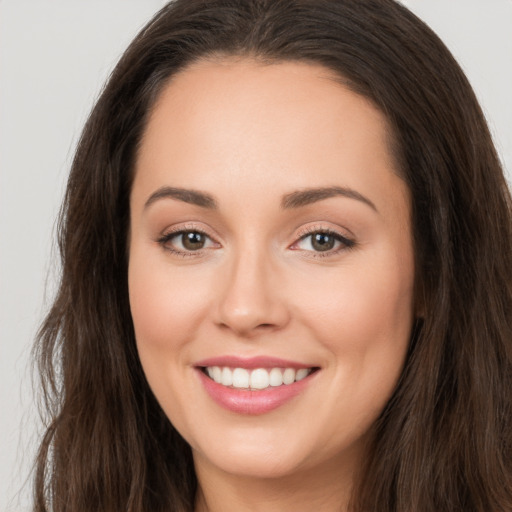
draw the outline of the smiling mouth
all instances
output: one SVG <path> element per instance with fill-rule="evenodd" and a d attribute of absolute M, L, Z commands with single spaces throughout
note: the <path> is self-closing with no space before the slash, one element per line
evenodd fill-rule
<path fill-rule="evenodd" d="M 229 388 L 244 390 L 262 390 L 284 386 L 288 386 L 304 379 L 319 369 L 318 367 L 304 368 L 257 368 L 250 370 L 244 368 L 236 367 L 205 366 L 199 368 L 203 373 L 216 383 Z"/>

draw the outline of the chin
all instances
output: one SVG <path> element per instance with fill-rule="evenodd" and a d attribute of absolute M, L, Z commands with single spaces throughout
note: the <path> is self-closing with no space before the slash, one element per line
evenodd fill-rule
<path fill-rule="evenodd" d="M 218 436 L 214 438 L 205 439 L 193 448 L 194 460 L 197 466 L 216 468 L 222 472 L 244 478 L 267 479 L 282 479 L 299 476 L 310 471 L 324 471 L 320 468 L 330 468 L 344 465 L 343 459 L 347 462 L 351 459 L 355 448 L 361 446 L 357 441 L 353 443 L 348 439 L 338 439 L 339 443 L 329 443 L 323 438 L 317 440 L 312 432 L 291 432 L 287 429 L 279 429 L 278 433 L 271 429 L 267 432 L 262 428 L 255 431 L 243 429 L 232 430 L 226 437 Z"/>
<path fill-rule="evenodd" d="M 200 458 L 208 457 L 208 464 L 212 464 L 222 471 L 243 478 L 266 479 L 278 479 L 291 476 L 299 472 L 304 469 L 304 462 L 296 453 L 293 457 L 288 454 L 278 450 L 263 449 L 255 445 L 252 450 L 250 446 L 243 446 L 241 447 L 231 447 L 223 450 L 219 453 L 211 454 L 202 454 Z M 194 452 L 194 460 L 198 455 Z"/>

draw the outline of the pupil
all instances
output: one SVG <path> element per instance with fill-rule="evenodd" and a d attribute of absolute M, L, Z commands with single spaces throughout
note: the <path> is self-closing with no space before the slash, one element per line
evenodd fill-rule
<path fill-rule="evenodd" d="M 322 233 L 318 233 L 313 236 L 312 244 L 315 250 L 322 251 L 326 251 L 331 249 L 334 247 L 335 239 L 330 235 Z"/>
<path fill-rule="evenodd" d="M 182 235 L 182 241 L 183 245 L 186 249 L 193 250 L 201 249 L 204 245 L 205 242 L 204 237 L 201 233 L 193 232 L 189 232 Z"/>

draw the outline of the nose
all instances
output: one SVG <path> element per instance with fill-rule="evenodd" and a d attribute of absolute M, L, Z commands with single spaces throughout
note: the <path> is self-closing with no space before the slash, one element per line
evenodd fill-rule
<path fill-rule="evenodd" d="M 221 281 L 216 320 L 220 327 L 231 330 L 238 336 L 252 338 L 263 332 L 270 332 L 282 329 L 290 320 L 289 311 L 282 287 L 283 276 L 272 262 L 271 258 L 256 251 L 247 250 L 234 257 L 224 275 L 220 276 Z"/>

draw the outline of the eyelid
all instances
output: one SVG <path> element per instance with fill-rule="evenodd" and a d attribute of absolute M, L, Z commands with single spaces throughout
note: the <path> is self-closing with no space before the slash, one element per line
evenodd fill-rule
<path fill-rule="evenodd" d="M 309 253 L 308 257 L 323 257 L 334 256 L 341 252 L 352 249 L 356 244 L 355 238 L 352 234 L 348 235 L 342 234 L 340 229 L 335 229 L 329 226 L 316 224 L 303 227 L 297 231 L 294 242 L 289 247 L 289 249 Z M 156 241 L 164 249 L 174 254 L 186 257 L 200 256 L 206 251 L 215 248 L 221 247 L 221 245 L 213 235 L 208 230 L 201 227 L 194 223 L 187 223 L 183 225 L 170 226 L 163 231 Z M 210 240 L 214 247 L 206 247 L 195 250 L 185 250 L 174 248 L 168 245 L 169 241 L 173 238 L 179 235 L 189 232 L 195 232 L 205 236 Z M 304 249 L 300 249 L 295 246 L 310 235 L 321 233 L 333 236 L 341 246 L 324 251 L 319 251 Z"/>
<path fill-rule="evenodd" d="M 320 232 L 333 234 L 350 241 L 354 241 L 355 237 L 348 229 L 337 228 L 330 225 L 322 224 L 314 224 L 302 227 L 298 230 L 295 236 L 299 239 L 303 238 L 308 235 Z"/>
<path fill-rule="evenodd" d="M 212 236 L 209 231 L 192 223 L 188 223 L 184 225 L 178 225 L 167 228 L 159 235 L 156 241 L 164 249 L 176 255 L 187 257 L 201 256 L 204 251 L 211 249 L 211 247 L 202 248 L 194 251 L 190 250 L 184 250 L 173 248 L 167 245 L 170 240 L 178 235 L 190 232 L 198 233 L 208 238 L 212 243 L 218 247 L 222 246 L 216 239 L 216 237 Z"/>
<path fill-rule="evenodd" d="M 213 239 L 215 237 L 211 235 L 210 230 L 206 229 L 198 224 L 192 222 L 188 222 L 184 224 L 178 224 L 170 226 L 161 231 L 161 236 L 169 236 L 173 234 L 192 231 L 204 234 L 208 236 Z"/>
<path fill-rule="evenodd" d="M 340 231 L 329 226 L 321 225 L 313 225 L 302 228 L 297 232 L 296 237 L 297 238 L 290 247 L 290 249 L 304 252 L 305 253 L 311 253 L 307 256 L 318 258 L 333 256 L 345 251 L 353 249 L 356 245 L 356 241 L 353 235 L 342 234 Z M 317 251 L 304 249 L 294 248 L 297 244 L 311 235 L 321 233 L 331 235 L 339 242 L 340 246 L 336 249 L 332 249 L 324 251 Z"/>

